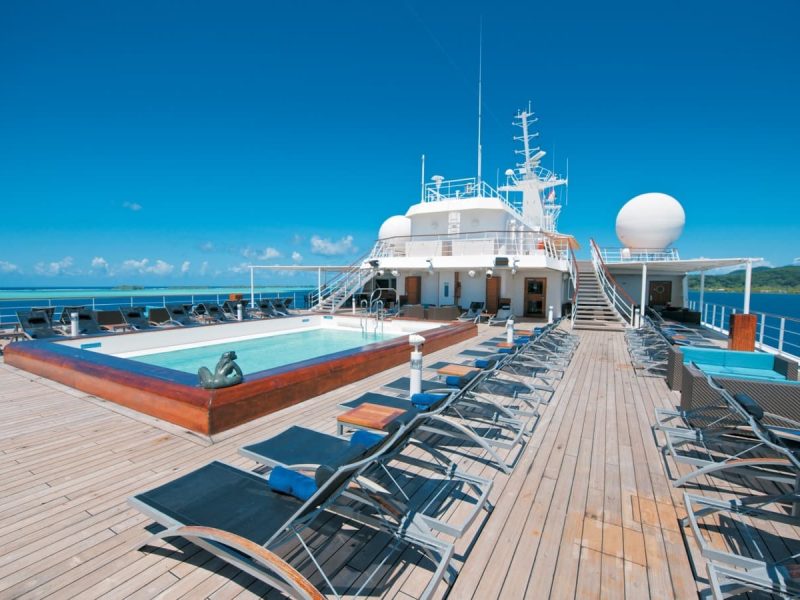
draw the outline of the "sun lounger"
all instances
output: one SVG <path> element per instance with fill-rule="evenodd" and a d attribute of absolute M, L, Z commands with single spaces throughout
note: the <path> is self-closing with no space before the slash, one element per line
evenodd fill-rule
<path fill-rule="evenodd" d="M 168 314 L 171 321 L 180 325 L 185 326 L 194 324 L 197 322 L 191 316 L 191 311 L 187 311 L 185 305 L 179 303 L 177 304 L 168 304 L 164 307 Z"/>
<path fill-rule="evenodd" d="M 223 310 L 217 303 L 205 302 L 204 303 L 200 303 L 193 308 L 192 315 L 201 322 L 210 323 L 217 323 L 225 320 L 225 316 Z"/>
<path fill-rule="evenodd" d="M 461 387 L 446 387 L 445 383 L 438 382 L 439 387 L 428 386 L 428 392 L 407 399 L 372 393 L 365 394 L 354 400 L 339 405 L 350 410 L 366 404 L 398 408 L 404 412 L 404 418 L 420 415 L 425 416 L 426 422 L 418 427 L 419 431 L 440 435 L 468 442 L 482 449 L 500 469 L 509 474 L 513 470 L 514 462 L 508 462 L 498 454 L 498 449 L 511 449 L 524 444 L 524 436 L 527 432 L 526 423 L 511 412 L 498 405 L 488 406 L 489 402 L 482 402 L 468 397 L 468 393 L 474 382 L 461 382 Z M 361 426 L 339 421 L 340 435 L 346 429 L 362 428 L 381 431 L 381 427 Z"/>
<path fill-rule="evenodd" d="M 283 316 L 276 311 L 270 299 L 263 299 L 258 301 L 256 307 L 250 313 L 260 318 L 277 318 Z"/>
<path fill-rule="evenodd" d="M 114 310 L 97 310 L 93 313 L 96 321 L 102 329 L 112 331 L 123 331 L 129 329 L 130 327 L 124 318 L 120 309 Z"/>
<path fill-rule="evenodd" d="M 688 525 L 706 563 L 710 590 L 714 598 L 719 600 L 732 596 L 741 596 L 747 592 L 763 592 L 789 598 L 800 598 L 800 556 L 795 545 L 770 542 L 775 530 L 773 523 L 797 526 L 797 517 L 789 516 L 785 505 L 799 502 L 800 496 L 796 491 L 782 496 L 754 496 L 729 500 L 684 494 L 684 500 L 687 516 L 681 521 L 684 526 Z M 733 549 L 723 549 L 711 543 L 710 539 L 718 540 L 726 532 L 733 532 L 734 539 L 728 543 Z M 706 519 L 724 514 L 724 528 L 715 521 L 707 526 Z M 747 541 L 743 544 L 738 543 L 741 538 Z M 766 524 L 765 531 L 759 528 Z"/>
<path fill-rule="evenodd" d="M 67 334 L 71 333 L 71 315 L 76 312 L 78 316 L 78 329 L 79 335 L 97 335 L 108 334 L 109 332 L 102 329 L 95 318 L 93 311 L 83 306 L 72 306 L 63 308 L 60 317 L 60 322 L 64 330 Z"/>
<path fill-rule="evenodd" d="M 397 499 L 402 498 L 404 511 L 424 520 L 427 525 L 440 532 L 457 538 L 462 536 L 481 510 L 491 510 L 488 498 L 492 485 L 490 480 L 466 474 L 450 459 L 440 452 L 436 452 L 430 461 L 406 455 L 402 452 L 403 448 L 398 447 L 396 452 L 386 453 L 359 476 L 375 484 L 373 490 L 379 486 L 383 487 Z M 299 426 L 292 426 L 273 437 L 240 448 L 240 454 L 270 468 L 281 467 L 296 469 L 305 468 L 314 468 L 331 460 L 339 463 L 353 453 L 354 446 L 376 444 L 375 448 L 379 450 L 380 435 L 362 431 L 357 432 L 349 438 L 327 434 Z M 452 495 L 458 495 L 462 501 L 469 497 L 471 508 L 458 524 L 453 524 L 451 519 L 443 520 L 437 512 L 440 504 Z M 410 485 L 401 485 L 409 479 L 414 488 L 424 484 L 425 495 L 416 499 Z M 410 473 L 399 465 L 411 466 L 416 470 Z"/>
<path fill-rule="evenodd" d="M 150 307 L 147 312 L 148 321 L 152 326 L 160 327 L 181 326 L 182 324 L 171 319 L 169 312 L 165 307 Z"/>
<path fill-rule="evenodd" d="M 16 311 L 17 318 L 22 331 L 28 339 L 44 339 L 56 337 L 65 335 L 62 331 L 56 330 L 52 325 L 47 313 L 39 310 L 31 310 L 29 311 Z"/>
<path fill-rule="evenodd" d="M 120 313 L 121 313 L 125 323 L 132 329 L 137 330 L 153 329 L 149 319 L 145 316 L 145 307 L 126 307 L 124 308 L 120 308 Z"/>
<path fill-rule="evenodd" d="M 493 316 L 489 318 L 488 323 L 490 325 L 505 324 L 507 320 L 513 316 L 510 305 L 504 304 L 498 308 L 497 313 Z"/>
<path fill-rule="evenodd" d="M 276 299 L 272 301 L 272 305 L 275 312 L 280 316 L 290 316 L 290 312 L 283 299 Z"/>
<path fill-rule="evenodd" d="M 399 545 L 415 547 L 422 553 L 423 566 L 427 559 L 434 564 L 433 576 L 421 596 L 428 599 L 445 574 L 453 554 L 453 546 L 437 538 L 424 520 L 396 509 L 391 499 L 375 493 L 358 476 L 383 452 L 390 452 L 409 436 L 409 427 L 400 427 L 381 442 L 379 452 L 360 447 L 367 456 L 345 464 L 325 464 L 315 468 L 314 477 L 276 466 L 266 477 L 219 462 L 214 462 L 162 486 L 129 499 L 130 504 L 162 525 L 167 529 L 152 536 L 151 540 L 181 536 L 291 597 L 322 598 L 321 592 L 287 560 L 299 559 L 295 552 L 285 558 L 276 555 L 292 540 L 300 542 L 300 560 L 305 556 L 311 559 L 316 577 L 335 597 L 339 595 L 314 554 L 314 546 L 305 544 L 303 533 L 308 530 L 323 536 L 323 530 L 313 528 L 316 520 L 320 515 L 337 516 L 355 525 L 389 533 L 393 543 L 372 572 L 362 574 L 360 589 L 348 591 L 348 595 L 360 596 Z M 325 522 L 324 532 L 329 536 L 334 525 L 330 519 Z"/>
<path fill-rule="evenodd" d="M 226 319 L 231 320 L 238 320 L 238 306 L 242 305 L 242 319 L 246 319 L 248 314 L 247 307 L 247 303 L 245 300 L 237 301 L 226 300 L 221 307 Z"/>
<path fill-rule="evenodd" d="M 662 454 L 671 456 L 676 463 L 691 465 L 695 470 L 674 479 L 673 485 L 678 487 L 707 475 L 719 476 L 729 473 L 772 481 L 793 486 L 800 485 L 800 455 L 785 442 L 800 442 L 800 423 L 767 412 L 746 394 L 731 394 L 709 377 L 709 383 L 720 395 L 724 402 L 722 406 L 706 407 L 693 411 L 673 411 L 662 409 L 656 410 L 656 422 L 653 426 L 654 435 L 660 431 L 664 437 Z"/>
<path fill-rule="evenodd" d="M 466 321 L 479 322 L 483 311 L 484 306 L 484 302 L 471 302 L 468 310 L 461 314 L 458 318 L 459 321 Z"/>

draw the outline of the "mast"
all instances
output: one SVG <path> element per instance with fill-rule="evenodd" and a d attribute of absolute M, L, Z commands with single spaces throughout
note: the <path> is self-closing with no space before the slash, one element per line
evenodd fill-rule
<path fill-rule="evenodd" d="M 481 144 L 482 106 L 482 16 L 480 21 L 479 42 L 479 62 L 478 85 L 478 112 L 477 135 L 477 176 L 476 180 L 477 184 L 477 193 L 480 194 L 482 174 L 482 148 Z"/>

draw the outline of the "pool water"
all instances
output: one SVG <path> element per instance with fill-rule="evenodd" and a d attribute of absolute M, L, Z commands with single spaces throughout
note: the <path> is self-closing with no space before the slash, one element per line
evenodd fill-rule
<path fill-rule="evenodd" d="M 318 357 L 397 337 L 404 334 L 398 333 L 368 333 L 321 328 L 301 332 L 228 342 L 205 346 L 137 356 L 131 360 L 195 374 L 200 367 L 204 366 L 213 371 L 222 353 L 233 350 L 237 355 L 237 363 L 245 374 L 256 372 Z"/>

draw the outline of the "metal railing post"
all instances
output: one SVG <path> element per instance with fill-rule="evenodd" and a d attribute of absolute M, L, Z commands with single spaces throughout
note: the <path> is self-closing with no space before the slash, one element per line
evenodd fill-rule
<path fill-rule="evenodd" d="M 759 343 L 762 347 L 764 343 L 765 324 L 766 314 L 762 312 L 761 317 L 760 329 L 759 338 Z"/>
<path fill-rule="evenodd" d="M 725 318 L 725 307 L 726 309 L 725 305 L 721 306 L 720 317 L 720 330 L 724 332 L 725 330 L 724 325 L 725 321 L 724 316 Z"/>
<path fill-rule="evenodd" d="M 780 322 L 779 332 L 778 345 L 778 351 L 781 352 L 783 351 L 784 338 L 785 328 L 785 324 L 786 320 L 785 317 L 781 317 Z"/>
<path fill-rule="evenodd" d="M 716 304 L 712 305 L 712 311 L 711 324 L 712 328 L 717 326 L 716 325 L 716 310 L 717 306 L 715 305 Z"/>

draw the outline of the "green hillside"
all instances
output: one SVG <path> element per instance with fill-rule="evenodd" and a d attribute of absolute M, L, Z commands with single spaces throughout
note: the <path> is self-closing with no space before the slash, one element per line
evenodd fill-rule
<path fill-rule="evenodd" d="M 752 272 L 752 290 L 760 292 L 789 293 L 800 294 L 800 265 L 773 268 L 765 267 L 754 268 Z M 705 289 L 711 291 L 744 291 L 745 270 L 741 269 L 722 275 L 705 275 Z M 689 286 L 691 290 L 699 290 L 700 284 L 700 275 L 690 275 L 689 280 Z"/>

